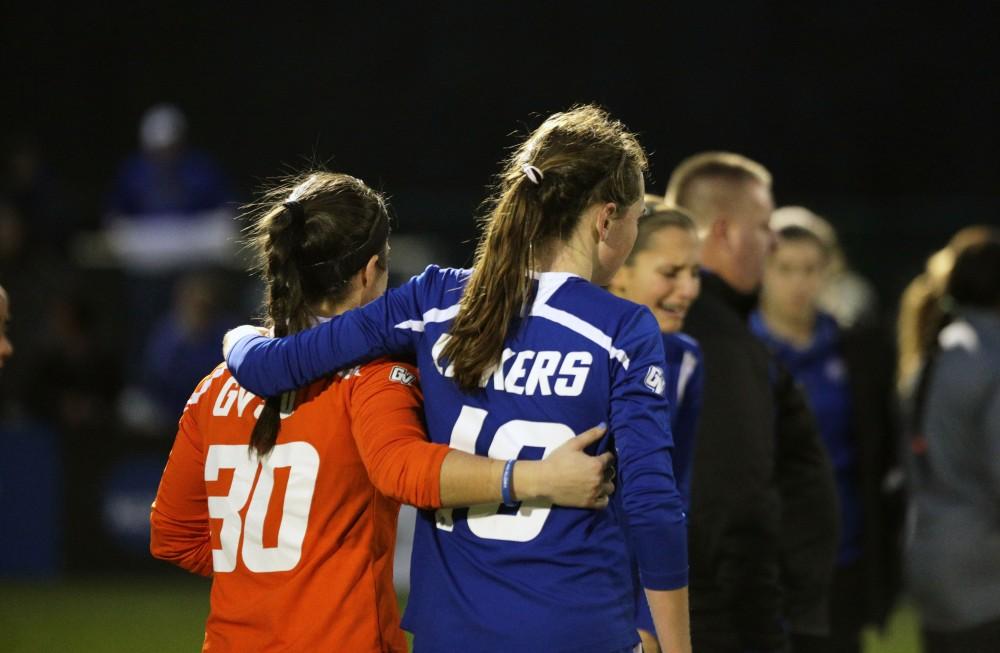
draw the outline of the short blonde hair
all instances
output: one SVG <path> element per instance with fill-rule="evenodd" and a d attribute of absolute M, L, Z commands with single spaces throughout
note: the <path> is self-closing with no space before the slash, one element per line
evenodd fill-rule
<path fill-rule="evenodd" d="M 669 180 L 664 199 L 666 204 L 692 210 L 691 189 L 695 182 L 702 179 L 716 179 L 736 183 L 755 181 L 770 187 L 772 183 L 772 176 L 765 166 L 742 155 L 723 151 L 709 151 L 696 154 L 683 160 L 674 170 Z"/>

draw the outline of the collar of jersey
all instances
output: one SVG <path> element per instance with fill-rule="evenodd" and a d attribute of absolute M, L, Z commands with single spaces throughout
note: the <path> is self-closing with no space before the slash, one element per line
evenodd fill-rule
<path fill-rule="evenodd" d="M 565 280 L 574 277 L 583 279 L 580 275 L 569 272 L 552 272 L 554 271 L 538 272 L 536 271 L 531 273 L 532 278 L 536 279 L 557 280 Z"/>

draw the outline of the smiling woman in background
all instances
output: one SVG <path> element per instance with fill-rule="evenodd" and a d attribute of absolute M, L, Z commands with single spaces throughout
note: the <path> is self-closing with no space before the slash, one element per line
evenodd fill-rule
<path fill-rule="evenodd" d="M 690 471 L 698 416 L 700 411 L 703 385 L 702 354 L 697 342 L 680 331 L 689 308 L 700 292 L 700 243 L 694 221 L 680 209 L 663 207 L 656 196 L 646 195 L 646 204 L 653 212 L 640 220 L 635 247 L 612 281 L 610 288 L 616 295 L 648 307 L 656 319 L 662 335 L 665 357 L 664 374 L 667 396 L 671 409 L 671 428 L 674 440 L 673 470 L 686 512 L 690 504 Z M 643 592 L 637 592 L 636 620 L 645 653 L 654 653 L 659 650 L 650 613 Z"/>

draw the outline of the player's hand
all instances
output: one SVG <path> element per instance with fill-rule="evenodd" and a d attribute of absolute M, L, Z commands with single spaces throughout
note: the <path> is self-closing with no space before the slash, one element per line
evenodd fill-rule
<path fill-rule="evenodd" d="M 605 425 L 600 425 L 580 434 L 563 444 L 540 463 L 544 467 L 540 471 L 542 495 L 546 501 L 567 507 L 590 508 L 603 508 L 607 506 L 610 494 L 614 491 L 613 475 L 614 477 L 613 456 L 609 451 L 595 457 L 588 454 L 583 450 L 603 437 L 607 430 Z"/>
<path fill-rule="evenodd" d="M 222 349 L 223 353 L 223 358 L 227 359 L 231 348 L 241 339 L 249 335 L 259 335 L 267 337 L 272 335 L 271 331 L 267 328 L 250 325 L 242 325 L 228 331 L 224 336 Z"/>

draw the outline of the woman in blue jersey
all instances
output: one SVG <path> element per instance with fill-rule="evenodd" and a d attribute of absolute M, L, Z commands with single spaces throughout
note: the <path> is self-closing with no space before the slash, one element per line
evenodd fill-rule
<path fill-rule="evenodd" d="M 700 242 L 694 222 L 685 212 L 675 208 L 657 208 L 654 204 L 650 213 L 639 221 L 638 234 L 634 248 L 612 281 L 611 289 L 617 295 L 648 307 L 656 319 L 662 333 L 665 356 L 664 374 L 667 384 L 667 397 L 671 406 L 671 426 L 674 443 L 672 460 L 675 478 L 686 509 L 689 505 L 691 459 L 698 416 L 701 406 L 703 376 L 701 351 L 696 341 L 680 332 L 688 309 L 700 292 Z M 654 636 L 652 619 L 642 593 L 638 593 L 636 620 L 645 653 L 654 653 L 659 650 Z"/>
<path fill-rule="evenodd" d="M 635 138 L 599 108 L 584 106 L 550 116 L 505 162 L 472 271 L 433 267 L 372 303 L 295 336 L 271 340 L 242 330 L 228 338 L 227 362 L 240 383 L 257 394 L 273 396 L 338 369 L 390 352 L 415 351 L 426 400 L 425 409 L 431 440 L 465 451 L 507 460 L 502 481 L 505 503 L 421 513 L 415 532 L 410 595 L 403 626 L 414 633 L 415 651 L 615 652 L 632 650 L 637 643 L 628 552 L 633 549 L 663 650 L 689 652 L 686 533 L 682 500 L 673 477 L 662 338 L 650 311 L 603 291 L 632 248 L 643 207 L 645 154 Z M 538 501 L 513 502 L 510 484 L 516 460 L 540 459 L 581 430 L 605 420 L 610 430 L 596 450 L 615 449 L 622 496 L 602 512 L 569 509 Z M 631 542 L 626 544 L 621 521 L 627 517 Z"/>

